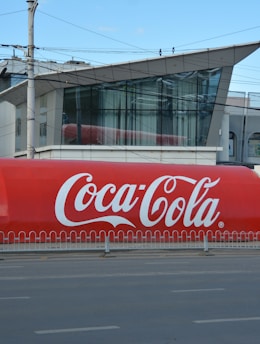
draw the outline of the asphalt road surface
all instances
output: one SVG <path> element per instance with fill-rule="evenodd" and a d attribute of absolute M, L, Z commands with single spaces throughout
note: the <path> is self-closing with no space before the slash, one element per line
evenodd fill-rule
<path fill-rule="evenodd" d="M 0 344 L 82 343 L 137 344 L 170 344 L 174 343 L 227 344 L 259 344 L 260 332 L 260 252 L 242 252 L 236 251 L 230 254 L 219 252 L 205 256 L 196 252 L 177 254 L 167 252 L 139 253 L 117 253 L 102 257 L 98 254 L 69 254 L 59 255 L 51 254 L 25 256 L 13 255 L 0 256 Z"/>

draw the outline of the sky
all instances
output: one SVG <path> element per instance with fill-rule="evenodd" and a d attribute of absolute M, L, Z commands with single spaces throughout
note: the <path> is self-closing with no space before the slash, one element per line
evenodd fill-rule
<path fill-rule="evenodd" d="M 172 55 L 172 48 L 177 53 L 260 41 L 260 0 L 234 1 L 220 0 L 216 1 L 200 0 L 196 1 L 192 0 L 181 1 L 171 0 L 57 0 L 38 0 L 34 21 L 34 30 L 35 58 L 44 61 L 52 60 L 62 63 L 72 59 L 87 62 L 94 66 L 158 57 L 160 48 L 163 56 Z M 24 50 L 12 47 L 17 45 L 26 47 L 28 43 L 28 5 L 26 0 L 2 0 L 0 10 L 0 60 L 14 56 L 24 57 Z M 260 48 L 258 50 L 235 66 L 229 90 L 239 92 L 260 92 Z"/>

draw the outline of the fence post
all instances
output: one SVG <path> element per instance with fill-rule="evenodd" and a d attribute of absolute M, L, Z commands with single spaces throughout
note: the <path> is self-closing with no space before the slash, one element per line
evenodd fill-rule
<path fill-rule="evenodd" d="M 110 252 L 110 241 L 109 236 L 108 234 L 105 238 L 105 254 L 111 253 Z"/>
<path fill-rule="evenodd" d="M 204 238 L 204 252 L 208 252 L 209 248 L 208 247 L 208 237 L 205 233 Z"/>

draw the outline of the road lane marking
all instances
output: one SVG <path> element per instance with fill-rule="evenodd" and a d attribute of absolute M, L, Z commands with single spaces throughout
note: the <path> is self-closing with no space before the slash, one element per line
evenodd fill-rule
<path fill-rule="evenodd" d="M 128 277 L 150 277 L 159 276 L 157 277 L 166 276 L 182 276 L 186 275 L 190 276 L 195 275 L 199 276 L 202 275 L 218 275 L 243 274 L 246 272 L 243 270 L 239 270 L 219 271 L 215 271 L 209 270 L 211 271 L 195 271 L 165 272 L 160 272 L 126 273 L 123 272 L 119 273 L 103 273 L 97 274 L 99 273 L 82 274 L 60 275 L 50 275 L 42 276 L 44 275 L 24 276 L 1 276 L 0 281 L 21 280 L 38 280 L 59 279 L 64 279 L 87 278 L 95 278 Z M 247 273 L 255 273 L 249 270 Z"/>
<path fill-rule="evenodd" d="M 194 289 L 180 290 L 182 289 L 178 290 L 171 290 L 172 293 L 182 293 L 197 292 L 208 292 L 219 291 L 223 291 L 226 289 L 222 288 L 213 288 L 209 289 Z"/>
<path fill-rule="evenodd" d="M 30 297 L 28 296 L 15 296 L 11 297 L 0 297 L 0 300 L 13 300 L 26 299 L 30 299 Z"/>
<path fill-rule="evenodd" d="M 98 331 L 111 330 L 115 330 L 121 328 L 118 326 L 111 325 L 113 326 L 101 326 L 91 327 L 75 328 L 71 328 L 46 330 L 42 330 L 34 331 L 34 333 L 39 335 L 52 334 L 66 333 L 79 332 Z"/>
<path fill-rule="evenodd" d="M 260 321 L 260 317 L 246 317 L 242 318 L 230 318 L 216 319 L 198 320 L 194 320 L 193 323 L 199 324 L 216 323 L 233 322 L 251 321 Z"/>
<path fill-rule="evenodd" d="M 144 265 L 170 265 L 185 264 L 189 264 L 189 262 L 185 261 L 170 261 L 172 262 L 166 261 L 162 261 L 164 262 L 145 262 Z"/>
<path fill-rule="evenodd" d="M 16 266 L 12 265 L 14 266 L 10 265 L 5 265 L 1 266 L 0 264 L 0 269 L 11 269 L 20 268 L 24 268 L 24 266 L 17 266 L 19 265 Z"/>

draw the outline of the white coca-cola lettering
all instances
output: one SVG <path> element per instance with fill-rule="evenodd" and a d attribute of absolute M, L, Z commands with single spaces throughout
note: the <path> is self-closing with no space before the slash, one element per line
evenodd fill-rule
<path fill-rule="evenodd" d="M 154 201 L 152 205 L 152 200 L 153 196 L 161 184 L 163 184 L 163 190 L 165 194 L 171 194 L 175 189 L 177 184 L 177 180 L 183 180 L 189 183 L 194 184 L 196 181 L 190 178 L 178 176 L 163 176 L 156 179 L 148 188 L 143 198 L 140 209 L 140 218 L 142 223 L 147 227 L 151 227 L 161 221 L 164 216 L 166 216 L 165 223 L 167 227 L 175 224 L 181 216 L 185 208 L 186 200 L 182 197 L 176 198 L 172 203 L 170 207 L 168 201 L 166 197 L 160 197 Z M 173 214 L 176 209 L 179 211 L 179 216 L 177 216 L 176 221 L 170 221 L 170 214 L 174 215 Z M 162 208 L 161 212 L 155 220 L 151 221 L 149 216 L 154 214 L 160 209 L 158 208 Z M 150 207 L 151 209 L 150 214 L 149 213 Z"/>
<path fill-rule="evenodd" d="M 157 225 L 163 220 L 165 227 L 171 227 L 181 221 L 184 227 L 209 227 L 216 221 L 220 214 L 218 210 L 219 198 L 213 198 L 207 197 L 210 190 L 216 186 L 219 182 L 220 178 L 212 181 L 208 176 L 198 180 L 184 176 L 172 176 L 168 175 L 162 176 L 154 180 L 148 187 L 144 184 L 125 184 L 118 186 L 112 183 L 106 184 L 99 188 L 93 181 L 93 176 L 89 173 L 79 173 L 69 178 L 61 187 L 57 195 L 55 203 L 55 214 L 59 222 L 66 226 L 78 226 L 98 222 L 105 222 L 109 223 L 115 227 L 121 224 L 136 227 L 134 223 L 128 220 L 122 213 L 126 214 L 132 210 L 137 206 L 138 201 L 140 201 L 139 209 L 137 209 L 140 223 L 146 227 L 151 227 Z M 80 188 L 75 197 L 73 206 L 75 212 L 80 213 L 82 221 L 74 221 L 70 219 L 66 210 L 66 204 L 68 197 L 78 181 L 84 181 L 84 185 Z M 178 187 L 181 188 L 181 183 L 187 184 L 191 185 L 190 195 L 174 197 L 174 193 Z M 95 218 L 88 218 L 88 214 L 87 210 L 90 206 L 94 207 L 96 214 Z M 105 212 L 109 212 L 109 215 L 99 216 Z M 120 211 L 122 215 L 117 215 Z"/>
<path fill-rule="evenodd" d="M 85 210 L 94 202 L 95 209 L 100 213 L 106 211 L 111 207 L 113 212 L 118 212 L 121 210 L 125 212 L 129 211 L 134 206 L 138 199 L 138 198 L 131 202 L 133 194 L 135 190 L 133 185 L 125 184 L 117 191 L 115 184 L 108 184 L 99 190 L 95 184 L 91 183 L 93 179 L 92 175 L 88 173 L 80 173 L 69 178 L 61 187 L 56 198 L 55 207 L 55 214 L 60 223 L 66 226 L 76 226 L 98 222 L 104 221 L 110 223 L 115 227 L 120 224 L 126 224 L 131 226 L 135 226 L 132 223 L 123 217 L 111 215 L 89 219 L 77 222 L 69 220 L 65 213 L 65 204 L 70 191 L 78 180 L 85 177 L 86 184 L 80 189 L 75 198 L 74 207 L 77 212 L 81 212 Z M 110 204 L 106 205 L 103 204 L 105 195 L 108 192 L 112 194 L 116 194 Z M 123 204 L 120 204 L 121 198 L 127 190 L 128 188 L 128 192 L 124 200 Z M 84 203 L 85 196 L 89 196 L 88 200 Z"/>
<path fill-rule="evenodd" d="M 216 185 L 219 181 L 219 179 L 212 182 L 210 178 L 206 177 L 198 182 L 195 187 L 192 193 L 188 203 L 183 222 L 185 227 L 190 227 L 188 226 L 194 225 L 195 227 L 199 227 L 203 225 L 205 227 L 209 227 L 216 221 L 220 214 L 220 212 L 217 212 L 217 207 L 219 203 L 219 199 L 205 198 L 210 189 Z M 199 208 L 195 216 L 192 219 L 192 212 L 197 205 Z M 199 197 L 199 195 L 202 189 L 203 191 Z"/>
<path fill-rule="evenodd" d="M 142 224 L 147 227 L 151 227 L 157 224 L 165 217 L 165 226 L 170 227 L 176 224 L 183 215 L 183 224 L 185 227 L 189 227 L 193 225 L 196 227 L 204 226 L 205 227 L 210 227 L 215 222 L 219 215 L 217 208 L 220 199 L 210 199 L 212 198 L 204 199 L 210 189 L 216 185 L 219 181 L 219 178 L 213 182 L 207 177 L 203 178 L 198 182 L 194 179 L 182 176 L 163 176 L 154 181 L 147 190 L 143 199 L 140 209 L 140 217 Z M 186 182 L 195 185 L 190 197 L 187 201 L 184 197 L 176 197 L 170 205 L 167 197 L 159 197 L 152 205 L 152 198 L 159 186 L 162 184 L 163 188 L 165 194 L 172 194 L 175 190 L 179 181 L 177 180 Z M 160 207 L 162 208 L 161 212 L 155 220 L 150 220 L 151 215 L 158 211 Z M 195 214 L 191 217 L 194 210 Z M 151 209 L 150 214 L 149 213 L 148 209 Z M 194 209 L 198 207 L 197 211 Z"/>
<path fill-rule="evenodd" d="M 89 183 L 82 187 L 75 198 L 75 209 L 78 211 L 82 211 L 86 209 L 93 201 L 98 212 L 105 212 L 111 208 L 114 213 L 121 211 L 126 212 L 130 211 L 134 206 L 139 198 L 134 198 L 134 194 L 136 190 L 136 185 L 125 184 L 117 190 L 116 185 L 109 183 L 104 186 L 99 190 L 97 190 L 97 186 L 93 183 Z M 109 203 L 104 205 L 104 199 L 107 193 L 111 194 L 115 194 L 114 199 Z M 87 174 L 86 182 L 91 182 L 93 178 L 91 175 Z M 86 198 L 86 195 L 90 196 L 89 200 L 85 204 L 83 200 Z M 122 198 L 125 200 L 122 203 Z M 70 180 L 73 182 L 74 179 Z M 78 177 L 81 178 L 81 176 Z"/>

